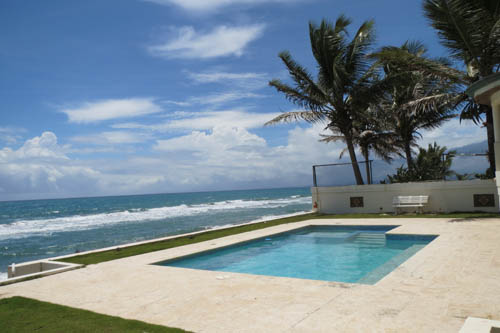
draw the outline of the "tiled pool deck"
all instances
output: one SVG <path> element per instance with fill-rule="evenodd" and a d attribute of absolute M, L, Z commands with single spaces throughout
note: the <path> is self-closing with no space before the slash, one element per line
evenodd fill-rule
<path fill-rule="evenodd" d="M 201 332 L 458 332 L 468 316 L 500 320 L 500 219 L 401 219 L 315 220 L 283 225 L 195 244 L 112 261 L 48 277 L 0 287 L 0 298 L 18 295 L 117 316 Z M 352 284 L 196 270 L 150 265 L 156 262 L 311 224 L 380 225 L 401 225 L 389 233 L 418 234 L 436 234 L 440 236 L 375 285 Z"/>

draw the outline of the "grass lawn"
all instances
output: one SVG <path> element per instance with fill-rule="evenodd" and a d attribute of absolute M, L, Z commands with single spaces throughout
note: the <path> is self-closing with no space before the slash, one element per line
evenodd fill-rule
<path fill-rule="evenodd" d="M 421 214 L 401 215 L 379 214 L 352 214 L 330 215 L 312 213 L 257 223 L 244 225 L 223 229 L 207 231 L 196 235 L 178 237 L 167 240 L 116 249 L 88 254 L 79 255 L 59 260 L 66 262 L 88 265 L 127 257 L 176 247 L 200 242 L 269 227 L 284 224 L 303 221 L 311 219 L 343 219 L 350 218 L 354 219 L 365 218 L 439 218 L 470 219 L 481 218 L 500 217 L 499 214 L 489 213 L 460 213 L 438 214 Z"/>
<path fill-rule="evenodd" d="M 117 332 L 130 332 L 151 333 L 155 332 L 170 333 L 188 332 L 183 330 L 174 328 L 150 324 L 144 322 L 99 314 L 94 312 L 59 305 L 22 297 L 13 297 L 0 300 L 0 331 L 4 333 L 11 332 L 19 333 L 26 332 L 105 332 L 110 333 Z"/>

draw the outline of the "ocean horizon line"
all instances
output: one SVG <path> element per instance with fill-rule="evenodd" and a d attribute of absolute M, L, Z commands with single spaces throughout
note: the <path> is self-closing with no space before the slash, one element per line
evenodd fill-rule
<path fill-rule="evenodd" d="M 148 196 L 161 195 L 188 194 L 219 192 L 253 191 L 264 190 L 275 190 L 298 189 L 303 189 L 312 187 L 314 185 L 310 184 L 312 185 L 300 186 L 271 187 L 257 188 L 249 188 L 233 189 L 211 190 L 190 191 L 170 192 L 145 193 L 129 194 L 112 194 L 108 195 L 86 196 L 76 196 L 45 198 L 17 199 L 11 200 L 6 200 L 0 199 L 0 203 L 16 202 L 31 201 L 44 201 L 55 200 L 78 199 L 107 198 L 116 197 Z"/>

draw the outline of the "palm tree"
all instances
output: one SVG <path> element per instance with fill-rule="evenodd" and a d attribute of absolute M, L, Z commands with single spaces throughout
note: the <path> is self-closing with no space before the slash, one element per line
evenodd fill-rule
<path fill-rule="evenodd" d="M 367 109 L 373 95 L 370 91 L 378 87 L 372 85 L 371 78 L 370 65 L 366 56 L 374 40 L 374 21 L 365 21 L 359 28 L 353 38 L 349 42 L 347 28 L 352 21 L 341 14 L 333 25 L 324 19 L 319 26 L 313 23 L 309 23 L 310 42 L 313 54 L 318 66 L 318 72 L 316 81 L 306 69 L 294 61 L 288 52 L 281 52 L 279 56 L 287 68 L 294 85 L 289 85 L 277 79 L 270 81 L 269 85 L 284 93 L 287 99 L 305 110 L 285 113 L 269 121 L 266 125 L 284 122 L 303 120 L 311 123 L 320 122 L 325 122 L 328 129 L 341 135 L 347 147 L 357 184 L 364 184 L 358 164 L 355 149 L 355 132 L 353 124 L 354 119 L 359 119 L 359 113 Z"/>
<path fill-rule="evenodd" d="M 391 162 L 393 154 L 397 152 L 395 144 L 397 140 L 397 136 L 394 132 L 390 131 L 387 123 L 388 115 L 384 113 L 385 110 L 378 108 L 375 104 L 366 110 L 360 118 L 354 120 L 353 125 L 355 144 L 359 147 L 361 154 L 365 159 L 366 177 L 368 184 L 372 184 L 370 165 L 370 152 L 373 151 L 378 157 L 387 162 Z M 345 141 L 345 138 L 339 133 L 334 132 L 334 135 L 322 135 L 321 142 L 328 142 Z M 341 151 L 339 158 L 341 158 L 347 149 Z"/>
<path fill-rule="evenodd" d="M 456 152 L 454 151 L 447 151 L 447 147 L 441 147 L 434 142 L 434 144 L 429 144 L 428 149 L 420 148 L 413 169 L 405 168 L 402 166 L 397 169 L 397 173 L 393 175 L 389 175 L 388 178 L 389 183 L 396 183 L 418 181 L 441 180 L 456 174 L 451 168 L 452 162 Z"/>
<path fill-rule="evenodd" d="M 425 55 L 427 51 L 423 44 L 417 41 L 404 43 L 401 47 L 385 47 L 379 52 L 371 55 L 383 69 L 386 77 L 392 77 L 391 84 L 379 102 L 379 107 L 383 108 L 390 117 L 391 130 L 397 135 L 396 145 L 402 150 L 402 155 L 406 158 L 408 169 L 412 170 L 414 166 L 413 159 L 413 148 L 417 146 L 416 141 L 421 137 L 420 130 L 434 129 L 440 126 L 444 122 L 456 116 L 453 111 L 456 102 L 453 98 L 454 82 L 438 78 L 423 71 L 412 69 L 407 60 L 409 55 L 412 60 L 416 58 L 420 59 L 425 63 L 432 62 L 435 66 L 444 68 L 448 65 L 444 59 L 429 60 Z M 414 103 L 420 101 L 425 100 L 425 103 Z"/>
<path fill-rule="evenodd" d="M 458 60 L 464 64 L 466 71 L 463 76 L 467 85 L 496 72 L 500 70 L 500 2 L 496 0 L 423 0 L 424 13 L 433 28 L 436 29 L 442 45 L 448 49 L 452 57 Z M 486 116 L 485 126 L 487 130 L 488 146 L 488 157 L 490 164 L 490 171 L 495 171 L 494 142 L 494 133 L 492 108 L 484 105 L 478 105 L 470 98 L 464 103 L 461 112 L 461 119 L 472 119 L 476 124 L 481 122 L 482 116 Z"/>

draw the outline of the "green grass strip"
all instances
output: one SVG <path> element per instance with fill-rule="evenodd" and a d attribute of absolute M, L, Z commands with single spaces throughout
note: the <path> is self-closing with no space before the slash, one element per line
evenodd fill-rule
<path fill-rule="evenodd" d="M 2 333 L 43 332 L 96 332 L 119 333 L 123 332 L 152 333 L 158 332 L 167 333 L 173 333 L 188 332 L 180 329 L 150 324 L 135 320 L 129 320 L 118 317 L 104 315 L 89 311 L 69 307 L 36 300 L 22 297 L 10 297 L 12 298 L 0 299 L 0 329 Z"/>
<path fill-rule="evenodd" d="M 199 234 L 188 236 L 182 236 L 166 240 L 116 249 L 93 253 L 74 256 L 59 260 L 60 261 L 86 265 L 99 263 L 127 257 L 196 243 L 256 230 L 278 225 L 303 221 L 311 219 L 352 219 L 375 218 L 451 218 L 459 220 L 464 220 L 482 218 L 500 217 L 497 213 L 461 213 L 439 214 L 415 214 L 401 215 L 379 214 L 350 214 L 328 215 L 311 213 L 307 214 L 272 220 L 258 223 L 242 225 L 224 229 L 219 229 L 207 231 Z"/>

